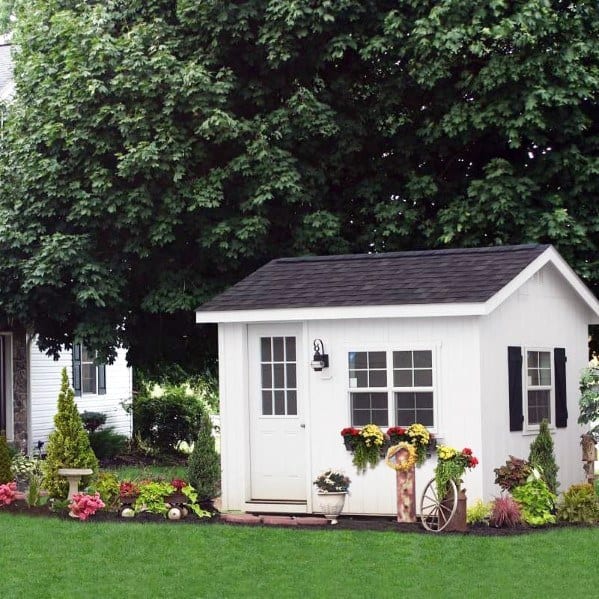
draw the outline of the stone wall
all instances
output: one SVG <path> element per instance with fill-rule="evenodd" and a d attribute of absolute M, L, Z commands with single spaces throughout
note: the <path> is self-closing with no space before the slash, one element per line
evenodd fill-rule
<path fill-rule="evenodd" d="M 28 371 L 26 337 L 25 331 L 20 328 L 13 328 L 12 356 L 13 366 L 13 398 L 14 420 L 14 439 L 15 445 L 24 451 L 27 451 L 28 410 L 27 401 L 28 392 L 27 394 L 28 382 L 27 377 Z"/>

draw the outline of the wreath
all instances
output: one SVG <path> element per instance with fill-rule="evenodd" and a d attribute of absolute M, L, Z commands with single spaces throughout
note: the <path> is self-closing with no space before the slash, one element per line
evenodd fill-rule
<path fill-rule="evenodd" d="M 405 442 L 400 442 L 400 443 L 389 448 L 386 455 L 385 461 L 387 465 L 397 471 L 409 471 L 415 466 L 417 459 L 417 452 L 415 447 L 411 443 Z M 408 452 L 407 458 L 401 460 L 395 459 L 392 459 L 404 450 Z"/>

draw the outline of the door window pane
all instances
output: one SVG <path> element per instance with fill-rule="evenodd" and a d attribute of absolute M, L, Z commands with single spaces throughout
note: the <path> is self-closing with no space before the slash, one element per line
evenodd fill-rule
<path fill-rule="evenodd" d="M 261 377 L 262 399 L 261 413 L 265 416 L 297 416 L 298 411 L 297 396 L 297 375 L 296 352 L 296 337 L 262 337 L 260 341 L 261 349 Z"/>

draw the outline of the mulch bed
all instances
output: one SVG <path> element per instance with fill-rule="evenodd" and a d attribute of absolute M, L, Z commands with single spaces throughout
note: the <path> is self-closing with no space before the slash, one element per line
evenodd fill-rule
<path fill-rule="evenodd" d="M 312 529 L 336 531 L 350 530 L 428 534 L 438 534 L 427 531 L 418 523 L 399 523 L 392 517 L 341 516 L 336 526 L 302 526 L 301 517 L 297 517 L 297 524 L 293 527 L 304 530 Z M 101 510 L 89 519 L 90 522 L 111 522 L 125 524 L 131 522 L 144 523 L 163 523 L 168 522 L 169 525 L 208 525 L 221 524 L 225 526 L 247 526 L 272 527 L 273 525 L 260 524 L 226 523 L 222 522 L 219 513 L 215 511 L 211 518 L 198 519 L 193 513 L 180 520 L 168 521 L 161 515 L 149 513 L 141 513 L 132 518 L 123 518 L 118 513 Z M 579 524 L 557 523 L 559 524 L 540 527 L 531 527 L 523 525 L 513 528 L 498 528 L 482 525 L 469 526 L 467 532 L 444 532 L 439 534 L 475 536 L 508 536 L 535 533 L 562 528 L 586 528 L 592 526 Z M 25 501 L 16 501 L 11 504 L 0 508 L 0 512 L 5 512 L 33 517 L 50 517 L 71 520 L 66 509 L 54 512 L 47 507 L 28 507 Z"/>

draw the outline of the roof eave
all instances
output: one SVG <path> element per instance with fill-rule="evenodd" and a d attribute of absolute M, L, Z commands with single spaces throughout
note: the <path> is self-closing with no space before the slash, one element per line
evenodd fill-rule
<path fill-rule="evenodd" d="M 207 311 L 196 311 L 196 323 L 215 323 L 286 322 L 313 320 L 336 320 L 370 318 L 415 318 L 457 316 L 479 316 L 486 313 L 485 303 L 440 303 L 432 304 L 381 305 L 326 307 L 313 307 L 270 309 Z"/>

